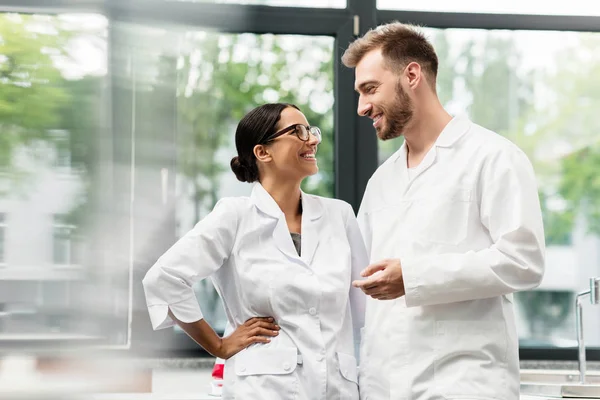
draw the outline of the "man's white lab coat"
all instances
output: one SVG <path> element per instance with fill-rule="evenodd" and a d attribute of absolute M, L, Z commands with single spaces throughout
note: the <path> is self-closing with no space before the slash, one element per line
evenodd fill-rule
<path fill-rule="evenodd" d="M 368 183 L 359 214 L 359 222 L 372 263 L 391 257 L 401 259 L 406 296 L 386 302 L 368 298 L 360 367 L 361 400 L 397 400 L 488 399 L 517 400 L 519 396 L 518 347 L 512 293 L 537 287 L 543 275 L 545 246 L 542 219 L 534 171 L 525 154 L 508 140 L 475 124 L 462 116 L 449 123 L 419 166 L 409 172 L 405 144 L 378 169 Z"/>

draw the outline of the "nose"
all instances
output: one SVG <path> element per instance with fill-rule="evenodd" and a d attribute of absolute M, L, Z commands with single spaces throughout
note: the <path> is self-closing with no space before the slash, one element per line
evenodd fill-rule
<path fill-rule="evenodd" d="M 320 142 L 319 138 L 315 135 L 313 133 L 309 132 L 309 138 L 307 142 L 308 145 L 311 146 L 315 146 L 319 144 Z"/>
<path fill-rule="evenodd" d="M 372 107 L 370 103 L 369 103 L 363 99 L 363 96 L 359 96 L 359 98 L 357 112 L 359 116 L 365 116 L 369 114 Z"/>

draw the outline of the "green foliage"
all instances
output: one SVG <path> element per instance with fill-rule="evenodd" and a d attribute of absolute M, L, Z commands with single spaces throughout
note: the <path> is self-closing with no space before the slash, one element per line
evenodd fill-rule
<path fill-rule="evenodd" d="M 60 84 L 63 79 L 59 70 L 54 63 L 54 58 L 63 54 L 69 35 L 62 31 L 48 32 L 40 27 L 41 22 L 34 16 L 6 14 L 0 14 L 0 168 L 13 168 L 12 159 L 16 149 L 31 145 L 37 141 L 49 140 L 49 130 L 59 128 L 60 122 L 59 109 L 69 101 L 69 95 Z M 14 176 L 18 176 L 15 170 Z"/>
<path fill-rule="evenodd" d="M 562 162 L 563 174 L 561 178 L 560 188 L 560 192 L 568 201 L 571 218 L 575 211 L 582 212 L 586 217 L 589 233 L 600 234 L 600 145 L 596 144 L 587 147 L 564 158 Z"/>
<path fill-rule="evenodd" d="M 556 137 L 568 143 L 571 153 L 563 157 L 559 167 L 559 193 L 567 201 L 568 212 L 574 215 L 581 214 L 587 222 L 588 233 L 600 235 L 600 140 L 597 135 L 600 130 L 600 120 L 597 115 L 600 108 L 600 58 L 597 49 L 600 44 L 600 37 L 596 34 L 583 33 L 578 35 L 580 40 L 577 45 L 565 50 L 561 55 L 557 70 L 548 80 L 555 89 L 556 104 L 550 111 L 550 117 L 544 129 L 553 132 Z"/>

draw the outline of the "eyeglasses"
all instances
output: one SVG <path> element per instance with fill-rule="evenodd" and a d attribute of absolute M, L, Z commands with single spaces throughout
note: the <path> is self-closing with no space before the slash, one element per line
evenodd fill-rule
<path fill-rule="evenodd" d="M 264 142 L 267 143 L 289 132 L 289 134 L 295 134 L 300 140 L 305 142 L 309 140 L 311 133 L 317 140 L 320 144 L 322 140 L 322 135 L 320 129 L 315 126 L 309 126 L 301 124 L 295 124 L 287 127 L 275 133 Z"/>

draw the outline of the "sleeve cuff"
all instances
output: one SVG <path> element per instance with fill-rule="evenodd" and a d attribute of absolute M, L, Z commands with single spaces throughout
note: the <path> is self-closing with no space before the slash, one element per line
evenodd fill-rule
<path fill-rule="evenodd" d="M 164 329 L 175 325 L 175 321 L 169 317 L 168 313 L 169 309 L 177 319 L 183 322 L 188 323 L 194 322 L 203 319 L 203 315 L 195 295 L 174 304 L 155 304 L 148 307 L 150 319 L 154 330 Z"/>
<path fill-rule="evenodd" d="M 407 307 L 417 306 L 421 303 L 419 287 L 418 276 L 416 272 L 416 267 L 417 261 L 414 259 L 406 259 L 402 258 L 401 261 L 402 271 L 404 284 L 405 294 L 405 302 Z"/>

